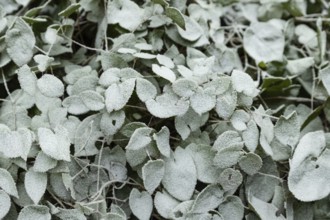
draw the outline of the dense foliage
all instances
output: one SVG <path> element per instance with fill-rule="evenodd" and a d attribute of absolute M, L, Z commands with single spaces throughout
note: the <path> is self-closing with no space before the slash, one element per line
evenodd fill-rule
<path fill-rule="evenodd" d="M 0 219 L 39 220 L 62 219 L 123 220 L 127 219 L 254 220 L 297 220 L 330 219 L 330 101 L 329 24 L 329 3 L 325 0 L 171 0 L 73 0 L 49 1 L 35 0 L 0 0 Z"/>

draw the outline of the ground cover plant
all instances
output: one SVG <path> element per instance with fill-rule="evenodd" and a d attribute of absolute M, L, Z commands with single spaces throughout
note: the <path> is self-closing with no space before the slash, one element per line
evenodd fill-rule
<path fill-rule="evenodd" d="M 297 220 L 330 219 L 330 135 L 329 131 L 330 113 L 329 14 L 330 6 L 327 0 L 182 0 L 178 1 L 154 0 L 65 0 L 61 1 L 13 0 L 0 0 L 0 219 L 39 220 L 62 219 L 123 220 L 127 219 L 228 220 Z"/>

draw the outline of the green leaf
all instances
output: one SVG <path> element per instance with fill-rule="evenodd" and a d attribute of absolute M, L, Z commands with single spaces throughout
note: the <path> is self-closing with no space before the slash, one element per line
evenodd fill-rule
<path fill-rule="evenodd" d="M 183 29 L 185 29 L 185 20 L 183 15 L 177 8 L 171 7 L 167 7 L 166 6 L 165 11 L 166 16 L 172 19 L 174 23 L 175 23 L 180 27 Z"/>
<path fill-rule="evenodd" d="M 154 99 L 155 98 L 157 94 L 157 90 L 155 86 L 149 81 L 145 79 L 141 78 L 138 78 L 136 81 L 136 92 L 139 98 L 142 102 L 145 102 L 150 99 Z"/>
<path fill-rule="evenodd" d="M 9 196 L 5 191 L 1 190 L 0 191 L 0 218 L 2 219 L 6 216 L 10 209 L 11 205 L 11 201 Z"/>
<path fill-rule="evenodd" d="M 165 174 L 162 180 L 162 183 L 165 189 L 175 198 L 179 200 L 184 201 L 190 199 L 194 191 L 197 181 L 197 174 L 195 165 L 193 160 L 191 156 L 187 153 L 188 151 L 179 147 L 175 151 L 170 158 L 165 158 Z"/>
<path fill-rule="evenodd" d="M 30 169 L 30 170 L 26 172 L 25 177 L 25 182 L 24 180 L 25 185 L 25 189 L 30 198 L 32 199 L 35 204 L 38 204 L 40 200 L 43 196 L 46 190 L 47 184 L 47 175 L 46 173 L 36 172 Z"/>
<path fill-rule="evenodd" d="M 232 190 L 236 190 L 239 185 L 241 185 L 241 184 L 243 180 L 242 174 L 237 170 L 231 168 L 227 168 L 220 174 L 219 178 L 219 182 L 224 190 L 227 191 Z"/>
<path fill-rule="evenodd" d="M 52 158 L 57 160 L 61 160 L 70 161 L 70 141 L 68 132 L 65 128 L 60 126 L 60 127 L 55 128 L 55 133 L 49 129 L 47 128 L 39 128 L 38 131 L 38 135 L 40 146 L 43 152 Z"/>
<path fill-rule="evenodd" d="M 63 95 L 64 91 L 64 86 L 61 80 L 60 80 L 56 77 L 50 74 L 44 74 L 37 82 L 37 86 L 41 93 L 46 96 L 49 97 L 59 97 Z"/>
<path fill-rule="evenodd" d="M 310 132 L 304 135 L 299 142 L 295 150 L 294 154 L 290 163 L 290 167 L 288 179 L 288 183 L 289 189 L 298 200 L 305 201 L 313 201 L 322 199 L 329 195 L 330 191 L 330 187 L 328 187 L 327 183 L 330 179 L 329 165 L 328 161 L 330 160 L 330 150 L 326 149 L 325 136 L 323 131 L 317 131 L 313 132 Z"/>
<path fill-rule="evenodd" d="M 270 22 L 255 22 L 250 25 L 244 32 L 243 44 L 244 48 L 249 55 L 258 63 L 262 61 L 266 63 L 272 61 L 282 61 L 285 43 L 284 35 L 281 29 Z"/>
<path fill-rule="evenodd" d="M 146 127 L 140 127 L 142 128 L 137 128 L 132 135 L 127 146 L 126 145 L 126 149 L 133 150 L 138 150 L 143 148 L 150 144 L 152 140 L 150 136 L 152 135 L 150 134 L 154 131 L 152 128 Z"/>
<path fill-rule="evenodd" d="M 51 220 L 51 216 L 49 212 L 49 208 L 47 206 L 41 205 L 30 205 L 32 206 L 27 206 L 23 208 L 20 212 L 18 216 L 18 220 L 31 220 L 29 219 L 38 220 Z"/>
<path fill-rule="evenodd" d="M 322 113 L 322 111 L 326 105 L 325 104 L 330 101 L 328 101 L 314 109 L 308 116 L 305 120 L 300 127 L 300 131 L 301 131 L 307 126 Z"/>
<path fill-rule="evenodd" d="M 88 108 L 93 111 L 98 111 L 102 110 L 105 106 L 105 101 L 103 96 L 96 92 L 91 90 L 87 90 L 79 94 L 80 97 L 82 101 L 85 105 Z"/>
<path fill-rule="evenodd" d="M 30 26 L 21 18 L 17 18 L 17 19 L 13 27 L 13 28 L 8 31 L 7 32 L 5 36 L 7 46 L 7 50 L 8 54 L 13 61 L 14 61 L 16 65 L 21 66 L 28 63 L 32 58 L 33 56 L 33 51 L 36 41 L 36 39 L 32 30 Z"/>
<path fill-rule="evenodd" d="M 170 157 L 170 151 L 171 149 L 169 140 L 170 138 L 170 133 L 169 129 L 165 126 L 161 128 L 161 129 L 158 133 L 154 133 L 153 136 L 153 138 L 156 142 L 157 147 L 161 154 L 166 157 Z"/>
<path fill-rule="evenodd" d="M 261 168 L 263 164 L 260 156 L 254 153 L 247 153 L 247 154 L 241 157 L 238 162 L 240 167 L 243 171 L 249 175 L 253 175 L 257 173 Z"/>
<path fill-rule="evenodd" d="M 192 213 L 206 213 L 211 210 L 215 209 L 217 207 L 223 202 L 224 192 L 218 185 L 209 185 L 203 189 L 197 196 L 192 207 Z"/>
<path fill-rule="evenodd" d="M 165 170 L 164 161 L 160 159 L 156 160 L 151 160 L 146 163 L 142 168 L 142 174 L 144 185 L 147 191 L 151 194 L 153 194 L 154 190 L 159 186 L 164 175 Z"/>
<path fill-rule="evenodd" d="M 168 7 L 169 5 L 170 4 L 165 1 L 167 0 L 152 0 L 153 3 L 154 1 L 154 3 L 162 5 L 164 7 Z"/>
<path fill-rule="evenodd" d="M 225 199 L 225 201 L 221 203 L 218 209 L 219 212 L 223 218 L 223 219 L 238 220 L 242 220 L 244 217 L 244 205 L 239 197 L 235 196 L 227 196 Z"/>
<path fill-rule="evenodd" d="M 69 4 L 71 5 L 57 14 L 60 16 L 68 17 L 72 14 L 78 9 L 80 8 L 80 3 L 72 3 L 74 4 Z"/>
<path fill-rule="evenodd" d="M 141 192 L 135 188 L 134 187 L 130 194 L 129 199 L 129 205 L 134 215 L 141 220 L 149 220 L 152 212 L 153 206 L 153 202 L 152 198 L 148 192 L 144 191 Z"/>
<path fill-rule="evenodd" d="M 8 194 L 17 198 L 18 198 L 18 194 L 15 181 L 14 180 L 10 173 L 6 170 L 2 168 L 0 168 L 0 187 Z"/>

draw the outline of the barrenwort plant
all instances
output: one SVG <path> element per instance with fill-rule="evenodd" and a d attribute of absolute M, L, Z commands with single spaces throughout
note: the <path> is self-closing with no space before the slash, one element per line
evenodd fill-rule
<path fill-rule="evenodd" d="M 64 0 L 0 0 L 0 220 L 124 220 L 128 219 L 221 220 L 319 220 L 330 219 L 330 74 L 329 51 L 330 3 L 324 0 Z"/>

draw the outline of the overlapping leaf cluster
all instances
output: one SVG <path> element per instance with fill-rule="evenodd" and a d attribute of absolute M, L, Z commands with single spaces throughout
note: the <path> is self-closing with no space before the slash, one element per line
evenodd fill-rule
<path fill-rule="evenodd" d="M 330 137 L 329 133 L 330 111 L 330 74 L 328 33 L 330 4 L 326 1 L 300 0 L 247 1 L 221 0 L 172 1 L 160 0 L 133 1 L 127 0 L 34 1 L 30 0 L 0 0 L 0 64 L 1 70 L 0 147 L 0 219 L 75 219 L 79 220 L 90 219 L 146 219 L 275 220 L 326 219 L 330 217 Z"/>

